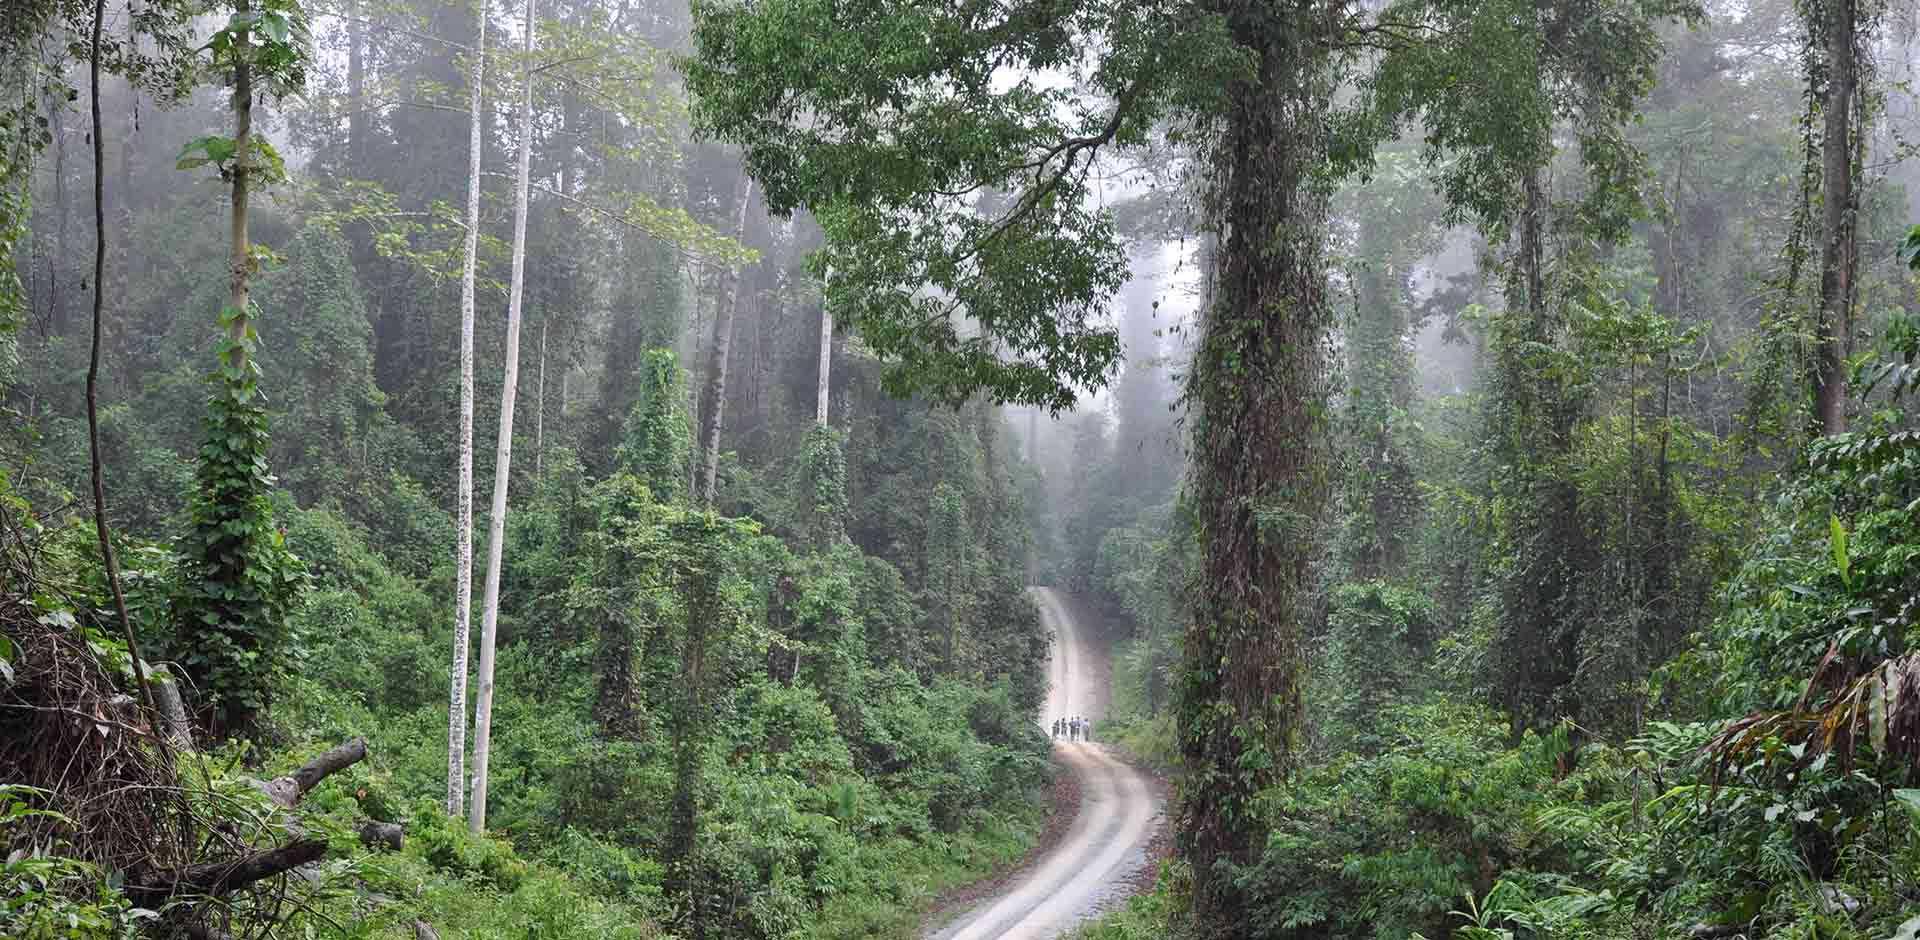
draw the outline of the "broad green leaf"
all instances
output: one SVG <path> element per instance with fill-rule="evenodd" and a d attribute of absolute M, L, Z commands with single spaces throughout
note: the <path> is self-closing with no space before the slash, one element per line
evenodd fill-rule
<path fill-rule="evenodd" d="M 1840 575 L 1844 584 L 1850 589 L 1852 585 L 1847 531 L 1836 515 L 1830 515 L 1830 549 L 1835 568 Z"/>

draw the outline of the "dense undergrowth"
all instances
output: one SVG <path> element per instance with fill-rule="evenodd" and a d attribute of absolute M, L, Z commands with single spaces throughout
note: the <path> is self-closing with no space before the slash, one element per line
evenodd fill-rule
<path fill-rule="evenodd" d="M 674 893 L 668 868 L 675 748 L 666 734 L 648 728 L 614 739 L 592 715 L 601 676 L 593 667 L 594 648 L 529 632 L 506 646 L 499 671 L 496 801 L 489 835 L 473 836 L 438 803 L 445 772 L 444 640 L 419 584 L 393 571 L 336 513 L 287 511 L 288 541 L 310 566 L 314 581 L 292 621 L 299 647 L 280 683 L 272 743 L 208 753 L 196 789 L 224 793 L 245 777 L 267 778 L 353 734 L 366 736 L 371 757 L 326 781 L 301 809 L 301 825 L 329 836 L 331 857 L 291 889 L 281 928 L 355 937 L 411 936 L 417 920 L 451 937 L 671 937 L 688 918 L 687 895 Z M 692 851 L 709 935 L 747 937 L 892 937 L 914 928 L 935 894 L 1015 859 L 1033 842 L 1047 773 L 1044 741 L 1011 688 L 922 676 L 815 637 L 816 661 L 768 660 L 765 637 L 732 648 L 734 673 L 714 699 L 716 712 L 698 752 L 699 841 Z M 12 936 L 117 937 L 149 918 L 114 890 L 120 874 L 66 858 L 58 844 L 9 864 L 4 920 Z M 8 520 L 26 532 L 46 589 L 25 600 L 43 620 L 84 634 L 98 655 L 126 660 L 124 647 L 103 625 L 86 530 L 71 522 L 37 521 L 10 495 Z M 743 591 L 779 570 L 801 616 L 840 625 L 842 644 L 858 633 L 859 596 L 835 566 L 806 563 L 762 536 L 753 569 L 736 572 Z M 404 824 L 404 850 L 364 848 L 354 830 L 367 818 Z M 639 692 L 639 708 L 665 713 L 671 682 Z M 41 813 L 40 794 L 12 789 L 8 814 Z M 163 572 L 135 570 L 133 583 L 165 583 Z M 160 549 L 130 544 L 133 556 L 165 560 Z M 640 656 L 641 672 L 671 668 Z M 70 841 L 92 837 L 70 827 Z"/>
<path fill-rule="evenodd" d="M 1260 902 L 1249 914 L 1259 935 L 1277 937 L 1641 938 L 1654 937 L 1888 938 L 1913 936 L 1920 918 L 1920 788 L 1911 768 L 1913 618 L 1920 556 L 1920 461 L 1903 439 L 1904 415 L 1896 406 L 1873 415 L 1852 433 L 1812 444 L 1802 466 L 1752 519 L 1751 542 L 1715 592 L 1709 619 L 1630 692 L 1643 700 L 1643 718 L 1593 727 L 1569 718 L 1534 730 L 1487 704 L 1492 675 L 1471 665 L 1485 660 L 1491 603 L 1468 603 L 1461 621 L 1417 583 L 1379 580 L 1333 584 L 1311 676 L 1313 740 L 1289 783 L 1264 794 L 1259 807 L 1266 846 L 1259 864 L 1237 872 Z M 1144 630 L 1127 642 L 1116 673 L 1116 716 L 1107 733 L 1141 755 L 1173 760 L 1168 719 L 1151 704 L 1160 637 Z M 1178 922 L 1185 874 L 1170 863 L 1156 892 L 1080 932 L 1084 940 L 1159 938 Z M 1164 539 L 1143 556 L 1155 564 L 1178 544 Z M 1690 507 L 1697 519 L 1722 511 L 1703 499 Z"/>

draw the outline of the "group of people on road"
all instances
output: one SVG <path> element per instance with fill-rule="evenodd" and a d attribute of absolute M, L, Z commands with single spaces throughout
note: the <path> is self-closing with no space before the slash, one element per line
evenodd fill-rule
<path fill-rule="evenodd" d="M 1091 741 L 1091 720 L 1078 716 L 1067 717 L 1057 718 L 1052 725 L 1053 738 L 1057 740 L 1064 736 L 1070 741 Z"/>

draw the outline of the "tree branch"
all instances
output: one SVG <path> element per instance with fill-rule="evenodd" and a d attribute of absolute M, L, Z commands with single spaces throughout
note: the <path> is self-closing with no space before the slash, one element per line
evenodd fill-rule
<path fill-rule="evenodd" d="M 326 752 L 295 771 L 263 785 L 262 790 L 279 806 L 290 809 L 297 805 L 311 789 L 328 776 L 365 758 L 368 752 L 365 738 L 355 738 Z"/>
<path fill-rule="evenodd" d="M 301 839 L 278 848 L 254 853 L 229 861 L 199 864 L 126 885 L 125 892 L 129 900 L 140 907 L 157 908 L 177 894 L 222 896 L 320 859 L 326 852 L 326 842 L 315 839 Z"/>

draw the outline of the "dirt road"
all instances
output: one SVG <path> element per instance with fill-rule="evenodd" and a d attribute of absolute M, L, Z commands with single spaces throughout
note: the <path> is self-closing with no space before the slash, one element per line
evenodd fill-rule
<path fill-rule="evenodd" d="M 1129 892 L 1128 876 L 1147 863 L 1145 848 L 1159 822 L 1160 804 L 1145 776 L 1108 754 L 1100 743 L 1069 743 L 1063 740 L 1055 744 L 1056 752 L 1079 778 L 1082 797 L 1079 812 L 1062 841 L 999 895 L 983 902 L 931 936 L 929 940 L 1050 940 L 1065 933 L 1078 921 L 1117 904 Z M 1080 715 L 1097 721 L 1103 716 L 1107 697 L 1107 664 L 1104 651 L 1088 644 L 1074 623 L 1070 607 L 1049 588 L 1034 588 L 1033 596 L 1055 637 L 1050 668 L 1051 688 L 1041 724 L 1048 727 L 1056 717 Z"/>

